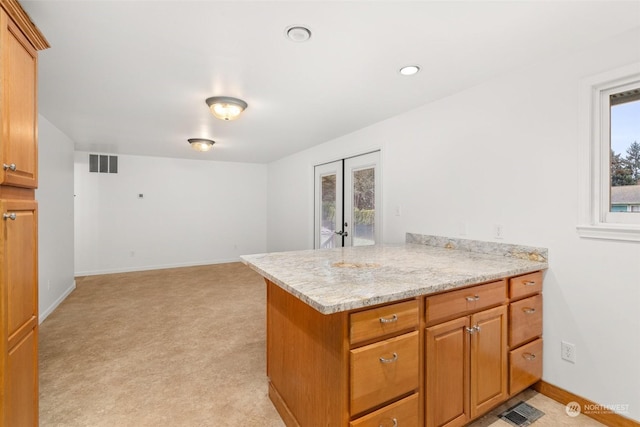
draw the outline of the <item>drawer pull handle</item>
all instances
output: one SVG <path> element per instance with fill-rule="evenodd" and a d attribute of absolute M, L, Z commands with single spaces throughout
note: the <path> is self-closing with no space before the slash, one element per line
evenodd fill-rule
<path fill-rule="evenodd" d="M 536 355 L 531 353 L 524 353 L 523 356 L 524 359 L 531 361 L 535 359 L 536 357 Z"/>
<path fill-rule="evenodd" d="M 392 418 L 392 421 L 393 423 L 391 427 L 396 427 L 398 426 L 397 419 L 398 418 Z M 380 424 L 379 427 L 386 427 L 382 424 Z"/>
<path fill-rule="evenodd" d="M 535 286 L 536 284 L 536 282 L 534 281 L 526 281 L 522 284 L 525 286 Z"/>
<path fill-rule="evenodd" d="M 16 214 L 14 213 L 9 214 L 7 213 L 3 213 L 3 219 L 6 220 L 10 219 L 11 220 L 16 220 Z"/>
<path fill-rule="evenodd" d="M 466 299 L 469 302 L 474 302 L 479 300 L 481 298 L 477 295 L 473 295 L 475 296 L 467 296 Z"/>
<path fill-rule="evenodd" d="M 380 323 L 384 323 L 383 324 L 395 322 L 398 320 L 398 316 L 395 314 L 394 314 L 390 317 L 392 318 L 381 318 L 379 319 Z"/>
<path fill-rule="evenodd" d="M 397 353 L 393 352 L 393 357 L 389 359 L 381 357 L 379 359 L 381 363 L 392 363 L 396 361 L 397 361 L 398 357 Z"/>
<path fill-rule="evenodd" d="M 16 171 L 17 169 L 17 168 L 16 164 L 12 163 L 10 165 L 4 164 L 3 165 L 3 169 L 6 170 Z"/>
<path fill-rule="evenodd" d="M 536 312 L 536 308 L 526 307 L 521 310 L 526 314 L 532 314 Z"/>

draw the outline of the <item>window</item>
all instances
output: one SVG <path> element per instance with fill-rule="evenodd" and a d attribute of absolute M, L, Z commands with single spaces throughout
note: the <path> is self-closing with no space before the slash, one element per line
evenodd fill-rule
<path fill-rule="evenodd" d="M 589 78 L 583 82 L 581 103 L 580 166 L 580 210 L 578 232 L 581 237 L 640 241 L 640 62 L 629 66 Z"/>

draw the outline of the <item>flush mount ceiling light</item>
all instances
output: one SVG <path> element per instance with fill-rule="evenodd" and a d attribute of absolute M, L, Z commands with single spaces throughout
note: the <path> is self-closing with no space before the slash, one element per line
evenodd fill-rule
<path fill-rule="evenodd" d="M 221 96 L 206 98 L 206 102 L 214 116 L 222 120 L 228 121 L 236 119 L 248 106 L 246 102 L 240 99 L 231 97 Z"/>
<path fill-rule="evenodd" d="M 400 68 L 399 73 L 405 76 L 409 76 L 417 74 L 420 70 L 420 66 L 416 65 L 411 65 Z"/>
<path fill-rule="evenodd" d="M 193 149 L 200 152 L 206 152 L 210 150 L 212 150 L 211 149 L 215 143 L 215 141 L 207 139 L 199 138 L 190 138 L 192 139 L 188 139 L 188 141 Z"/>
<path fill-rule="evenodd" d="M 311 37 L 311 32 L 308 28 L 301 26 L 292 26 L 286 28 L 285 33 L 286 37 L 290 40 L 294 42 L 304 42 L 308 41 Z"/>

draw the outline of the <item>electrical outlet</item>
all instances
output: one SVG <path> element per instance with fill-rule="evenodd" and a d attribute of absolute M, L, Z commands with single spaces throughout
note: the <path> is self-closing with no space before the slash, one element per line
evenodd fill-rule
<path fill-rule="evenodd" d="M 576 363 L 576 352 L 575 345 L 564 341 L 561 341 L 561 355 L 562 359 L 572 363 Z"/>
<path fill-rule="evenodd" d="M 494 238 L 497 239 L 503 239 L 503 226 L 500 224 L 495 224 L 494 227 Z"/>

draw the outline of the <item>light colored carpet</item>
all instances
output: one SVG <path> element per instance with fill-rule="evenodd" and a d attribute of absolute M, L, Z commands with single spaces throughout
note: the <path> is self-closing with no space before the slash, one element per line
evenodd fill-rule
<path fill-rule="evenodd" d="M 284 426 L 267 396 L 265 345 L 265 285 L 261 277 L 239 263 L 77 278 L 77 288 L 40 327 L 40 426 Z"/>
<path fill-rule="evenodd" d="M 265 285 L 261 277 L 240 263 L 216 265 L 77 278 L 77 288 L 40 327 L 40 426 L 90 427 L 109 426 L 199 427 L 203 426 L 280 427 L 284 426 L 268 398 L 265 368 Z M 529 390 L 471 425 L 475 427 L 500 427 L 509 425 L 495 416 L 520 400 L 524 400 L 546 413 L 534 426 L 596 426 L 600 424 L 582 415 L 577 418 L 567 417 L 563 405 Z"/>

